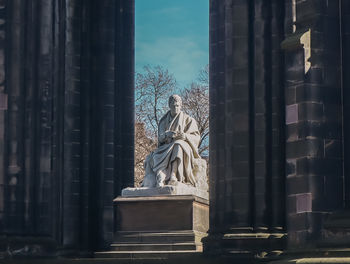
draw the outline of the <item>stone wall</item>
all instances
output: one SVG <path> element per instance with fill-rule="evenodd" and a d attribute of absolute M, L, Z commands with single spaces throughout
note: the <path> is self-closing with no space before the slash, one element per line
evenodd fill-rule
<path fill-rule="evenodd" d="M 348 121 L 342 118 L 342 88 L 342 75 L 339 9 L 339 1 L 295 1 L 295 31 L 287 36 L 286 41 L 297 40 L 293 50 L 286 49 L 286 123 L 287 173 L 287 211 L 289 246 L 296 247 L 315 246 L 316 241 L 321 240 L 325 220 L 330 213 L 342 209 L 344 201 L 343 142 L 343 122 L 348 123 Z"/>

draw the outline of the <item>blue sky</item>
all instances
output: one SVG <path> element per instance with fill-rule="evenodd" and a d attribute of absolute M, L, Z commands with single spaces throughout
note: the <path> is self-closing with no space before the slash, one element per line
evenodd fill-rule
<path fill-rule="evenodd" d="M 209 51 L 209 4 L 209 0 L 136 0 L 136 55 L 136 71 L 141 71 L 143 66 L 147 64 L 154 65 L 161 65 L 169 69 L 170 72 L 174 74 L 180 86 L 186 85 L 197 78 L 198 71 L 208 63 Z"/>

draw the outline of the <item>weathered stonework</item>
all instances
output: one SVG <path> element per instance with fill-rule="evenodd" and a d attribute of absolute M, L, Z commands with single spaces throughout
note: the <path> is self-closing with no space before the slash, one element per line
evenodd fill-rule
<path fill-rule="evenodd" d="M 285 77 L 286 105 L 287 115 L 294 116 L 286 125 L 286 152 L 287 170 L 286 174 L 287 182 L 287 213 L 289 247 L 301 249 L 307 247 L 315 247 L 322 238 L 324 227 L 324 222 L 329 215 L 343 207 L 343 196 L 347 193 L 343 189 L 343 179 L 344 172 L 342 166 L 343 159 L 342 140 L 342 100 L 347 101 L 348 99 L 342 97 L 342 73 L 341 56 L 342 43 L 340 43 L 340 27 L 330 26 L 331 21 L 339 21 L 340 6 L 338 1 L 296 1 L 295 19 L 296 31 L 287 33 L 285 42 L 291 40 L 295 43 L 294 47 L 286 49 L 286 70 Z M 291 115 L 291 106 L 298 110 Z M 311 63 L 305 64 L 306 59 Z M 315 9 L 315 13 L 309 12 Z"/>

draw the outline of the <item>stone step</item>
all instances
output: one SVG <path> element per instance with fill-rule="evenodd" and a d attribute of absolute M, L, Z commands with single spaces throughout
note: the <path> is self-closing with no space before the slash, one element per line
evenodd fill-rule
<path fill-rule="evenodd" d="M 171 243 L 167 244 L 163 243 L 159 244 L 154 244 L 146 243 L 148 244 L 140 243 L 135 244 L 129 243 L 113 243 L 111 246 L 111 250 L 114 251 L 176 251 L 187 250 L 202 251 L 202 246 L 201 244 L 191 243 Z"/>
<path fill-rule="evenodd" d="M 94 258 L 105 259 L 166 259 L 174 257 L 186 257 L 190 256 L 192 257 L 197 255 L 201 255 L 201 251 L 189 250 L 180 250 L 178 251 L 136 251 L 138 252 L 132 251 L 113 251 L 99 252 L 95 252 L 94 257 Z"/>
<path fill-rule="evenodd" d="M 190 242 L 201 243 L 201 239 L 207 235 L 207 234 L 199 232 L 188 231 L 184 232 L 178 231 L 180 232 L 118 232 L 114 241 L 114 243 L 147 243 L 160 244 L 165 243 L 163 244 L 174 243 L 183 243 Z"/>

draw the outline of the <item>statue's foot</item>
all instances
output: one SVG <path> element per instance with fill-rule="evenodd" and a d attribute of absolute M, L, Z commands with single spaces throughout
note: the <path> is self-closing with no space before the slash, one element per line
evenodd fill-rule
<path fill-rule="evenodd" d="M 177 185 L 178 183 L 177 179 L 175 175 L 176 174 L 171 174 L 171 176 L 168 182 L 168 185 Z"/>
<path fill-rule="evenodd" d="M 161 170 L 157 173 L 156 180 L 156 187 L 162 187 L 164 186 L 164 182 L 166 177 L 166 174 L 162 171 Z"/>
<path fill-rule="evenodd" d="M 156 185 L 156 187 L 163 187 L 164 185 L 164 183 L 162 182 L 157 182 Z"/>

